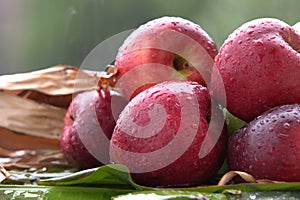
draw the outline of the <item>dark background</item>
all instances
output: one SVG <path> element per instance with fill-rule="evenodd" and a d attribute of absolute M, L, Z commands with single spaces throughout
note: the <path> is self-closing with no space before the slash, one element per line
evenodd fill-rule
<path fill-rule="evenodd" d="M 190 20 L 199 24 L 213 39 L 217 44 L 220 47 L 229 34 L 243 23 L 256 18 L 265 17 L 272 17 L 280 19 L 292 25 L 299 21 L 300 9 L 300 1 L 295 0 L 203 0 L 110 0 L 0 0 L 0 74 L 5 74 L 29 71 L 40 69 L 57 64 L 67 64 L 76 66 L 80 66 L 86 56 L 97 44 L 110 37 L 123 31 L 135 28 L 144 23 L 152 19 L 167 15 L 172 16 L 179 16 Z"/>

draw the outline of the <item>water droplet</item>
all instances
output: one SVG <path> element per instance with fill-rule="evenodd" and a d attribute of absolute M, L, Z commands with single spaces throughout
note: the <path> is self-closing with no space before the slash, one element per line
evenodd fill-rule
<path fill-rule="evenodd" d="M 242 44 L 243 42 L 244 41 L 240 40 L 239 39 L 238 44 Z"/>
<path fill-rule="evenodd" d="M 282 44 L 278 45 L 280 46 L 280 48 L 284 49 L 286 47 Z"/>
<path fill-rule="evenodd" d="M 225 56 L 225 60 L 227 63 L 228 59 L 232 56 L 231 55 L 226 53 Z"/>
<path fill-rule="evenodd" d="M 283 126 L 285 127 L 283 128 L 287 130 L 290 129 L 291 125 L 287 122 L 286 123 L 285 122 Z"/>
<path fill-rule="evenodd" d="M 280 115 L 280 118 L 285 118 L 285 115 Z"/>
<path fill-rule="evenodd" d="M 154 103 L 150 103 L 148 106 L 149 109 L 153 109 L 154 105 Z"/>
<path fill-rule="evenodd" d="M 233 40 L 229 40 L 228 42 L 227 40 L 227 45 L 231 45 L 233 42 Z"/>
<path fill-rule="evenodd" d="M 263 147 L 263 144 L 259 142 L 257 144 L 257 148 L 260 149 Z"/>
<path fill-rule="evenodd" d="M 249 35 L 253 34 L 253 32 L 255 31 L 251 30 L 246 33 Z"/>
<path fill-rule="evenodd" d="M 242 67 L 242 72 L 245 74 L 249 74 L 249 72 L 248 65 L 246 65 Z"/>
<path fill-rule="evenodd" d="M 260 40 L 254 40 L 254 44 L 257 46 L 262 46 L 263 44 L 264 43 Z"/>
<path fill-rule="evenodd" d="M 254 194 L 252 194 L 248 197 L 252 200 L 255 200 L 256 199 L 256 195 Z"/>
<path fill-rule="evenodd" d="M 198 129 L 198 124 L 191 124 L 191 127 L 194 129 Z"/>
<path fill-rule="evenodd" d="M 131 134 L 134 135 L 136 134 L 137 130 L 136 126 L 135 128 L 134 126 L 131 131 Z"/>
<path fill-rule="evenodd" d="M 265 55 L 263 54 L 258 54 L 259 58 L 258 56 L 258 62 L 261 63 Z"/>
<path fill-rule="evenodd" d="M 231 83 L 235 81 L 236 80 L 232 77 L 231 76 L 229 80 Z"/>

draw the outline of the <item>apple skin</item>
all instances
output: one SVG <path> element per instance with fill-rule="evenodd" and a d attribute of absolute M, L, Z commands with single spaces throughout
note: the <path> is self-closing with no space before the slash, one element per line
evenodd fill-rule
<path fill-rule="evenodd" d="M 116 57 L 115 65 L 118 69 L 117 80 L 123 79 L 125 74 L 131 73 L 126 80 L 118 85 L 122 94 L 127 98 L 131 99 L 140 92 L 151 86 L 164 81 L 177 80 L 184 80 L 195 81 L 205 86 L 207 80 L 205 80 L 204 73 L 210 73 L 213 65 L 213 60 L 217 53 L 217 48 L 215 43 L 205 31 L 198 25 L 188 20 L 178 17 L 173 17 L 165 16 L 148 22 L 137 29 L 126 39 L 120 48 Z M 195 56 L 200 56 L 197 60 L 203 60 L 206 69 L 200 72 L 191 64 L 189 57 L 192 53 Z M 193 49 L 196 44 L 201 46 L 202 51 Z"/>
<path fill-rule="evenodd" d="M 290 104 L 289 105 L 277 106 L 265 112 L 243 128 L 234 133 L 229 139 L 227 153 L 228 165 L 230 170 L 236 170 L 248 172 L 257 179 L 268 179 L 278 181 L 287 181 L 291 182 L 296 181 L 300 181 L 300 104 Z"/>
<path fill-rule="evenodd" d="M 226 131 L 222 123 L 220 134 L 212 148 L 205 157 L 199 157 L 200 148 L 208 132 L 211 104 L 210 97 L 207 88 L 195 82 L 181 81 L 171 81 L 158 84 L 145 90 L 132 99 L 122 112 L 118 120 L 112 136 L 110 148 L 110 158 L 112 163 L 122 164 L 128 167 L 135 182 L 142 185 L 156 187 L 172 187 L 195 186 L 207 181 L 215 175 L 224 160 L 226 143 L 227 139 Z M 189 88 L 191 93 L 187 92 Z M 169 88 L 173 88 L 172 92 Z"/>
<path fill-rule="evenodd" d="M 71 166 L 82 169 L 100 166 L 109 163 L 109 141 L 116 123 L 116 120 L 128 101 L 118 93 L 114 91 L 101 89 L 99 90 L 93 90 L 82 92 L 75 96 L 70 105 L 64 119 L 64 125 L 61 140 L 61 150 Z M 97 159 L 94 155 L 98 155 Z"/>
<path fill-rule="evenodd" d="M 215 59 L 215 67 L 212 75 L 211 88 L 212 94 L 218 97 L 222 92 L 220 88 L 220 80 L 217 75 L 220 73 L 225 88 L 226 94 L 227 107 L 230 112 L 236 116 L 248 122 L 272 107 L 285 104 L 300 103 L 300 53 L 300 35 L 289 25 L 279 20 L 271 18 L 261 18 L 246 23 L 233 32 L 224 43 L 221 47 L 218 54 Z M 220 102 L 225 99 L 219 98 Z"/>

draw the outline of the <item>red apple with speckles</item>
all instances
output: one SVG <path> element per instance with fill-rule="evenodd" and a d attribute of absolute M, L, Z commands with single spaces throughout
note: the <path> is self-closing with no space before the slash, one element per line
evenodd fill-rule
<path fill-rule="evenodd" d="M 128 167 L 135 182 L 139 184 L 148 186 L 175 187 L 198 185 L 208 180 L 214 176 L 223 162 L 227 137 L 224 127 L 224 120 L 223 115 L 217 107 L 211 106 L 210 96 L 207 88 L 202 86 L 195 82 L 179 81 L 171 81 L 158 84 L 145 90 L 132 99 L 122 112 L 118 120 L 112 136 L 110 148 L 110 158 L 113 163 L 122 164 Z M 214 124 L 209 130 L 209 123 Z"/>
<path fill-rule="evenodd" d="M 148 22 L 132 32 L 130 36 L 126 39 L 120 48 L 116 57 L 115 65 L 118 69 L 117 79 L 118 79 L 117 87 L 119 87 L 122 94 L 129 99 L 145 89 L 157 83 L 170 80 L 183 80 L 196 81 L 204 86 L 209 81 L 215 55 L 217 54 L 217 48 L 215 43 L 205 31 L 198 25 L 188 20 L 178 17 L 169 17 L 165 16 Z"/>
<path fill-rule="evenodd" d="M 289 25 L 279 20 L 271 18 L 263 18 L 251 21 L 243 25 L 233 32 L 224 43 L 215 59 L 215 66 L 214 70 L 219 73 L 213 73 L 211 87 L 214 95 L 218 97 L 220 87 L 220 79 L 216 75 L 220 74 L 225 87 L 226 93 L 227 107 L 229 111 L 238 117 L 248 122 L 272 107 L 292 103 L 300 103 L 300 35 Z M 221 101 L 225 99 L 218 98 Z"/>
<path fill-rule="evenodd" d="M 279 181 L 300 182 L 300 104 L 292 104 L 275 107 L 267 111 L 244 127 L 233 134 L 230 138 L 228 142 L 227 156 L 229 169 L 234 170 L 244 171 L 249 173 L 257 179 L 269 179 Z"/>
<path fill-rule="evenodd" d="M 70 164 L 71 165 L 78 168 L 89 168 L 98 166 L 109 163 L 109 141 L 116 123 L 116 120 L 127 103 L 127 100 L 117 92 L 110 90 L 99 89 L 99 90 L 86 91 L 79 94 L 73 99 L 69 107 L 64 120 L 64 126 L 61 139 L 61 149 L 65 157 Z"/>

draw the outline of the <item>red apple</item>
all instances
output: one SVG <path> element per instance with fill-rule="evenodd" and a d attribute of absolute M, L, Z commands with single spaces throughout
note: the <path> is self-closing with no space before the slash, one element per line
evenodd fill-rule
<path fill-rule="evenodd" d="M 279 20 L 271 18 L 264 18 L 251 21 L 243 25 L 233 32 L 224 43 L 215 59 L 215 70 L 212 76 L 211 88 L 214 95 L 218 96 L 223 90 L 219 88 L 225 86 L 227 102 L 227 107 L 230 112 L 240 118 L 248 122 L 265 111 L 275 106 L 292 103 L 300 103 L 300 35 L 289 25 Z M 218 72 L 221 75 L 224 86 L 219 81 Z"/>
<path fill-rule="evenodd" d="M 137 29 L 126 39 L 120 48 L 116 57 L 115 65 L 118 69 L 117 79 L 118 81 L 117 85 L 120 89 L 122 94 L 129 99 L 145 89 L 157 83 L 169 80 L 185 80 L 196 81 L 204 86 L 209 81 L 214 58 L 217 53 L 217 48 L 215 43 L 203 29 L 198 25 L 188 20 L 177 17 L 163 17 L 148 22 Z"/>
<path fill-rule="evenodd" d="M 112 91 L 100 89 L 101 90 L 93 90 L 84 92 L 77 95 L 71 102 L 64 120 L 64 126 L 61 141 L 61 149 L 65 157 L 72 166 L 79 168 L 89 168 L 98 166 L 109 163 L 109 142 L 116 122 L 115 122 L 119 115 L 127 103 L 127 100 L 115 91 Z"/>
<path fill-rule="evenodd" d="M 231 136 L 228 143 L 227 156 L 229 168 L 231 170 L 235 170 L 244 171 L 249 173 L 258 179 L 269 179 L 279 181 L 300 181 L 300 104 L 293 104 L 275 107 L 267 111 Z"/>
<path fill-rule="evenodd" d="M 122 112 L 118 120 L 112 136 L 110 148 L 110 158 L 113 163 L 122 164 L 128 167 L 135 182 L 142 185 L 151 186 L 175 187 L 184 186 L 197 185 L 210 179 L 217 172 L 223 161 L 225 152 L 226 134 L 223 129 L 224 121 L 222 112 L 214 106 L 211 106 L 210 96 L 206 87 L 204 87 L 195 82 L 179 81 L 171 81 L 158 84 L 145 90 L 132 99 Z"/>

